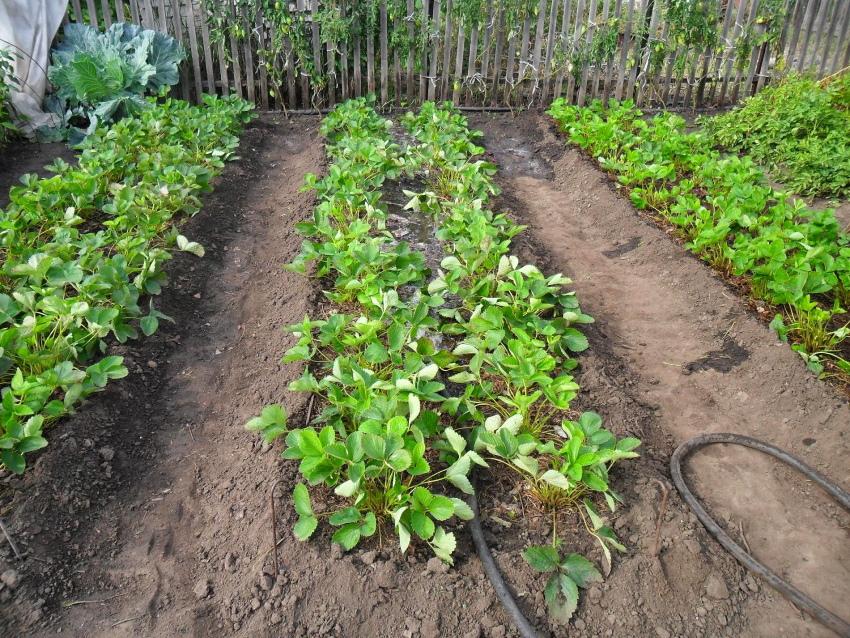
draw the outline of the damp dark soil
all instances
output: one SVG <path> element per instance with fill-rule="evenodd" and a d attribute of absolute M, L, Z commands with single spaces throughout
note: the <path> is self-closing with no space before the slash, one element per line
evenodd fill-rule
<path fill-rule="evenodd" d="M 400 557 L 393 539 L 384 538 L 347 554 L 330 547 L 326 534 L 304 545 L 293 538 L 290 494 L 298 478 L 296 464 L 279 458 L 279 446 L 265 446 L 242 425 L 269 402 L 283 403 L 295 425 L 305 420 L 308 405 L 286 387 L 301 372 L 297 364 L 278 363 L 294 339 L 280 328 L 328 309 L 312 281 L 281 269 L 300 249 L 294 223 L 311 214 L 313 196 L 300 190 L 305 173 L 325 170 L 317 117 L 265 116 L 245 131 L 239 161 L 230 164 L 183 233 L 207 246 L 206 258 L 181 255 L 168 265 L 170 282 L 157 302 L 177 323 L 164 325 L 154 337 L 112 350 L 126 358 L 132 374 L 92 399 L 51 433 L 50 444 L 25 476 L 0 480 L 0 514 L 26 557 L 18 561 L 0 539 L 0 635 L 68 636 L 243 636 L 494 637 L 515 636 L 462 529 L 455 566 L 450 569 L 421 550 Z M 543 579 L 526 566 L 519 553 L 527 544 L 546 542 L 552 524 L 515 485 L 496 473 L 480 485 L 484 531 L 522 609 L 546 633 L 557 636 L 822 636 L 830 634 L 743 570 L 712 541 L 674 493 L 665 511 L 659 508 L 670 454 L 678 443 L 702 431 L 739 431 L 785 446 L 847 487 L 847 403 L 828 386 L 818 382 L 725 285 L 656 228 L 643 222 L 589 162 L 567 148 L 542 116 L 527 114 L 520 117 L 476 115 L 490 158 L 499 165 L 503 195 L 495 202 L 530 228 L 514 240 L 517 254 L 548 272 L 572 276 L 584 310 L 596 316 L 577 376 L 583 390 L 574 407 L 597 410 L 616 434 L 643 439 L 642 456 L 615 469 L 614 485 L 625 501 L 610 521 L 628 549 L 615 557 L 605 582 L 586 591 L 570 628 L 549 624 L 542 595 Z M 801 479 L 752 454 L 722 447 L 699 453 L 687 475 L 717 517 L 762 559 L 840 614 L 848 593 L 848 519 Z M 558 521 L 570 549 L 602 561 L 576 519 Z M 396 206 L 394 224 L 416 248 L 429 245 L 430 228 L 412 223 Z M 275 570 L 270 502 L 275 499 L 279 566 Z M 403 197 L 401 182 L 391 195 L 401 205 Z"/>

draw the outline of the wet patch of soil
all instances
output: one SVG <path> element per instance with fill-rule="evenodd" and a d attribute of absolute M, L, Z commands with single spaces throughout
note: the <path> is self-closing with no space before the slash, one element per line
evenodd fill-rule
<path fill-rule="evenodd" d="M 602 251 L 603 255 L 609 258 L 617 258 L 627 254 L 639 247 L 641 241 L 640 237 L 633 237 L 625 242 L 616 244 L 614 248 Z"/>
<path fill-rule="evenodd" d="M 683 369 L 685 373 L 689 374 L 695 372 L 710 370 L 727 373 L 735 368 L 748 359 L 750 353 L 747 349 L 743 347 L 727 334 L 719 335 L 722 340 L 722 345 L 719 349 L 713 350 L 702 357 L 685 365 Z"/>

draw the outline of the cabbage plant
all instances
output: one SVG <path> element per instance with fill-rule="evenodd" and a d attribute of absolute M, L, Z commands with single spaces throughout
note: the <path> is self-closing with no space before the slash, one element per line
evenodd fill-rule
<path fill-rule="evenodd" d="M 160 93 L 165 87 L 177 84 L 179 80 L 179 65 L 186 57 L 185 51 L 172 36 L 132 24 L 116 23 L 103 32 L 85 24 L 72 23 L 65 25 L 62 42 L 52 52 L 48 76 L 56 91 L 47 100 L 48 109 L 60 115 L 68 131 L 67 136 L 73 142 L 78 141 L 102 124 L 112 122 L 126 116 L 136 114 L 150 105 L 143 96 Z"/>

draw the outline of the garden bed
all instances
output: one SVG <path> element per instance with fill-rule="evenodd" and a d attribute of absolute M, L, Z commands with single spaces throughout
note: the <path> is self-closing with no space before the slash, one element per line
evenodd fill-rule
<path fill-rule="evenodd" d="M 394 538 L 373 541 L 345 555 L 320 536 L 303 545 L 292 537 L 292 492 L 298 468 L 241 426 L 266 403 L 283 402 L 295 427 L 307 416 L 306 398 L 285 389 L 301 372 L 301 365 L 277 363 L 295 339 L 279 330 L 326 305 L 313 282 L 279 268 L 294 258 L 302 241 L 292 226 L 312 213 L 313 194 L 300 192 L 304 173 L 325 170 L 317 117 L 264 117 L 245 131 L 238 162 L 229 166 L 185 232 L 207 247 L 203 260 L 181 254 L 167 267 L 170 281 L 157 305 L 177 320 L 148 339 L 116 348 L 132 371 L 63 423 L 28 475 L 4 480 L 2 514 L 17 542 L 32 557 L 18 564 L 3 545 L 0 571 L 16 569 L 21 582 L 0 606 L 0 625 L 6 633 L 114 635 L 242 634 L 247 635 L 514 636 L 463 530 L 459 530 L 455 566 L 449 569 L 422 548 L 401 558 Z M 641 458 L 617 467 L 612 481 L 625 502 L 612 522 L 628 553 L 616 556 L 610 576 L 584 594 L 573 623 L 577 635 L 825 636 L 830 634 L 747 574 L 712 541 L 673 493 L 665 515 L 658 558 L 652 556 L 660 495 L 654 479 L 664 479 L 674 445 L 702 431 L 738 431 L 784 446 L 839 481 L 845 480 L 847 444 L 841 433 L 850 419 L 847 402 L 807 372 L 803 363 L 755 318 L 733 291 L 656 227 L 644 222 L 589 161 L 567 147 L 544 116 L 476 115 L 470 126 L 484 129 L 489 158 L 497 164 L 503 193 L 494 204 L 531 228 L 514 240 L 514 252 L 547 273 L 562 271 L 572 277 L 582 306 L 597 322 L 584 330 L 590 342 L 576 375 L 583 390 L 573 407 L 599 411 L 612 432 L 642 438 Z M 849 574 L 836 558 L 848 554 L 847 516 L 793 475 L 752 454 L 711 451 L 694 460 L 691 481 L 737 535 L 739 525 L 757 555 L 833 610 L 840 611 Z M 543 580 L 519 556 L 528 543 L 543 543 L 551 531 L 548 519 L 497 475 L 480 486 L 483 522 L 497 559 L 528 617 L 557 636 L 567 631 L 550 626 L 542 596 Z M 276 501 L 281 575 L 272 569 L 269 493 L 280 478 Z M 567 549 L 600 558 L 577 533 Z"/>
<path fill-rule="evenodd" d="M 42 177 L 49 175 L 45 167 L 59 157 L 67 162 L 73 162 L 78 153 L 63 143 L 32 143 L 25 140 L 16 139 L 9 142 L 0 149 L 0 208 L 4 208 L 8 202 L 9 189 L 18 184 L 21 176 L 28 173 L 35 173 Z"/>

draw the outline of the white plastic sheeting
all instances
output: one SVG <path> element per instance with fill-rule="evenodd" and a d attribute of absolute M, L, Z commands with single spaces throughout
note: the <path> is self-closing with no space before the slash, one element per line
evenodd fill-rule
<path fill-rule="evenodd" d="M 18 120 L 16 124 L 25 135 L 32 136 L 38 127 L 55 123 L 57 116 L 43 112 L 42 104 L 48 84 L 47 73 L 51 44 L 61 24 L 67 9 L 68 0 L 0 0 L 0 46 L 12 52 L 15 59 L 14 64 L 15 86 L 10 95 L 10 102 Z"/>

